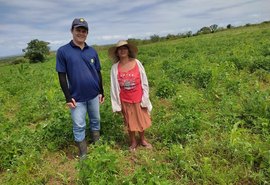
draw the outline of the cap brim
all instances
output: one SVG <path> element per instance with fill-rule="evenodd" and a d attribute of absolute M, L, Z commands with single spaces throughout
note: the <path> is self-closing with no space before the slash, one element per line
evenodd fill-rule
<path fill-rule="evenodd" d="M 77 25 L 73 26 L 75 28 L 82 27 L 87 29 L 88 31 L 88 27 L 81 25 Z"/>

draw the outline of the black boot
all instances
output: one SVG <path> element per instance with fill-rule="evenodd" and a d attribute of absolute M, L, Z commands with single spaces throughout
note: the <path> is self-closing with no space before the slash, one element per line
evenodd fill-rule
<path fill-rule="evenodd" d="M 79 150 L 79 155 L 80 159 L 82 159 L 86 157 L 87 151 L 87 144 L 85 138 L 84 140 L 80 142 L 76 142 Z"/>
<path fill-rule="evenodd" d="M 95 144 L 98 140 L 99 142 L 100 136 L 100 131 L 91 131 L 91 143 Z"/>

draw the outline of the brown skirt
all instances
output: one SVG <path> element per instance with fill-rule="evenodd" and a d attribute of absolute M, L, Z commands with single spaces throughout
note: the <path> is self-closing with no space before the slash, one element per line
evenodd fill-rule
<path fill-rule="evenodd" d="M 143 131 L 151 126 L 151 118 L 147 110 L 147 108 L 142 108 L 140 105 L 140 103 L 133 103 L 121 102 L 122 106 L 122 112 L 126 126 L 129 131 L 137 131 L 141 132 Z"/>

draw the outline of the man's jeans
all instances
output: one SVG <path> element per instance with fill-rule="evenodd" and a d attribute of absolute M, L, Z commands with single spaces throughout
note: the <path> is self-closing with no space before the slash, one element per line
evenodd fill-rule
<path fill-rule="evenodd" d="M 86 113 L 88 113 L 90 127 L 91 131 L 99 131 L 100 129 L 100 121 L 99 102 L 99 96 L 96 97 L 86 102 L 78 102 L 76 103 L 76 107 L 73 109 L 71 109 L 71 115 L 73 122 L 73 131 L 74 137 L 76 142 L 80 142 L 84 140 L 85 136 L 86 120 Z"/>

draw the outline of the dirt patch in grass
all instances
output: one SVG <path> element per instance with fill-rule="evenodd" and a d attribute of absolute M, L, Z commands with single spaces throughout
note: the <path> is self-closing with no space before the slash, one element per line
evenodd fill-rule
<path fill-rule="evenodd" d="M 46 163 L 46 169 L 48 172 L 48 182 L 45 184 L 52 185 L 68 184 L 70 185 L 77 184 L 77 172 L 76 167 L 78 160 L 78 159 L 75 153 L 78 150 L 72 145 L 67 148 L 61 151 L 56 152 L 54 153 L 50 153 L 45 157 Z"/>

